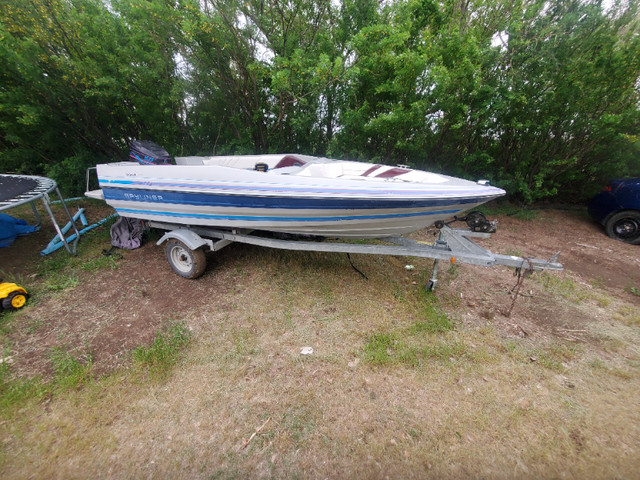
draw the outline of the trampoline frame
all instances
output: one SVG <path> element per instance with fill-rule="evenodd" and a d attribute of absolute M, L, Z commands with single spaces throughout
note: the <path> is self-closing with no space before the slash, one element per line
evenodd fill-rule
<path fill-rule="evenodd" d="M 69 254 L 75 255 L 80 235 L 72 216 L 69 211 L 65 201 L 61 194 L 56 182 L 52 179 L 47 177 L 23 175 L 4 174 L 0 174 L 0 177 L 10 177 L 22 179 L 29 179 L 38 183 L 35 187 L 28 191 L 15 196 L 8 200 L 0 201 L 0 212 L 29 203 L 37 220 L 37 227 L 41 226 L 41 218 L 36 208 L 35 203 L 37 200 L 41 199 L 44 206 L 58 235 Z M 72 242 L 68 242 L 50 207 L 51 201 L 49 194 L 54 191 L 57 195 L 65 213 L 76 235 Z"/>

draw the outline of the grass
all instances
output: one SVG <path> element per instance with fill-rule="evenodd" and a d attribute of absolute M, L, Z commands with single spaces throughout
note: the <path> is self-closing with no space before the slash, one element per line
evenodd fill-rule
<path fill-rule="evenodd" d="M 91 379 L 91 374 L 93 359 L 91 352 L 82 353 L 77 358 L 74 354 L 63 347 L 55 347 L 51 353 L 51 361 L 54 372 L 54 383 L 56 387 L 64 391 L 65 390 L 77 388 L 85 382 Z"/>
<path fill-rule="evenodd" d="M 640 289 L 634 286 L 627 286 L 625 289 L 626 292 L 631 294 L 635 296 L 640 296 Z"/>
<path fill-rule="evenodd" d="M 591 297 L 591 293 L 581 287 L 570 277 L 557 274 L 550 274 L 545 271 L 540 274 L 533 277 L 533 278 L 544 286 L 544 288 L 551 291 L 576 304 L 586 300 Z"/>
<path fill-rule="evenodd" d="M 26 308 L 38 303 L 38 299 L 46 296 L 57 295 L 63 292 L 77 287 L 80 281 L 81 270 L 95 273 L 104 267 L 100 261 L 93 269 L 87 268 L 95 262 L 91 259 L 97 256 L 103 242 L 109 239 L 109 225 L 105 224 L 102 228 L 94 230 L 83 236 L 82 240 L 78 245 L 78 254 L 74 256 L 69 255 L 64 249 L 48 256 L 38 263 L 37 274 L 26 277 L 22 275 L 10 275 L 3 272 L 1 276 L 7 281 L 15 283 L 26 288 L 30 295 Z M 21 326 L 21 320 L 24 316 L 24 310 L 14 312 L 8 311 L 0 311 L 0 340 L 4 342 L 8 336 L 17 326 Z M 4 376 L 5 390 L 11 396 L 17 391 L 38 391 L 41 389 L 23 388 L 18 384 L 7 385 L 7 376 L 6 371 Z M 33 333 L 40 329 L 43 323 L 42 318 L 36 318 L 28 321 L 24 328 L 29 333 Z M 59 352 L 53 352 L 52 357 L 54 362 L 62 360 L 63 354 Z M 31 214 L 30 210 L 25 206 L 22 212 L 27 217 Z M 32 381 L 25 385 L 32 385 Z M 54 210 L 60 208 L 53 206 Z M 43 221 L 47 221 L 45 216 Z M 3 368 L 7 368 L 6 364 Z"/>
<path fill-rule="evenodd" d="M 413 368 L 422 367 L 428 360 L 437 360 L 445 362 L 460 358 L 468 353 L 464 343 L 445 334 L 454 330 L 453 320 L 438 306 L 435 295 L 427 292 L 419 292 L 416 312 L 419 319 L 414 321 L 407 326 L 390 331 L 375 333 L 369 337 L 361 352 L 365 361 L 373 365 L 381 366 L 398 364 Z"/>
<path fill-rule="evenodd" d="M 21 274 L 15 275 L 11 275 L 13 274 L 6 273 L 1 270 L 0 271 L 0 278 L 3 282 L 10 283 L 14 283 L 18 285 L 22 285 L 24 282 L 24 278 Z"/>
<path fill-rule="evenodd" d="M 109 269 L 114 270 L 118 268 L 119 264 L 119 259 L 116 255 L 104 256 L 96 256 L 81 264 L 80 268 L 86 272 L 92 272 L 94 273 L 101 270 Z"/>
<path fill-rule="evenodd" d="M 190 342 L 192 335 L 185 323 L 181 322 L 170 321 L 159 331 L 151 345 L 137 347 L 132 353 L 134 361 L 147 368 L 154 374 L 166 375 L 179 358 L 181 350 Z"/>
<path fill-rule="evenodd" d="M 596 305 L 597 305 L 601 308 L 606 308 L 610 306 L 612 302 L 611 297 L 607 295 L 598 294 L 594 294 L 591 296 Z"/>
<path fill-rule="evenodd" d="M 44 321 L 39 316 L 23 322 L 24 310 L 14 311 L 3 311 L 0 315 L 0 338 L 4 343 L 3 361 L 0 365 L 0 414 L 9 415 L 24 404 L 75 389 L 92 382 L 93 355 L 85 349 L 81 352 L 69 349 L 61 344 L 51 349 L 49 353 L 49 361 L 53 374 L 48 380 L 41 377 L 25 378 L 15 377 L 12 373 L 7 336 L 18 327 L 22 327 L 27 334 L 33 334 L 43 327 Z M 47 295 L 58 294 L 78 286 L 82 271 L 94 274 L 106 268 L 117 268 L 117 263 L 113 257 L 105 257 L 100 254 L 104 242 L 111 240 L 109 229 L 114 220 L 105 223 L 102 227 L 83 235 L 77 247 L 77 255 L 70 255 L 63 249 L 48 256 L 38 263 L 37 274 L 27 277 L 2 273 L 3 279 L 24 286 L 31 296 L 25 308 L 38 303 L 38 298 Z M 22 214 L 18 211 L 18 215 L 29 218 L 31 210 L 24 207 Z M 62 217 L 59 206 L 54 205 L 53 209 L 57 217 Z"/>
<path fill-rule="evenodd" d="M 69 390 L 73 390 L 92 381 L 91 375 L 93 360 L 89 351 L 76 356 L 70 351 L 63 347 L 55 347 L 50 354 L 50 361 L 54 374 L 51 381 L 45 381 L 41 377 L 25 378 L 16 378 L 11 373 L 11 362 L 6 359 L 10 358 L 6 351 L 0 364 L 0 417 L 13 418 L 20 408 L 33 401 L 41 400 L 49 396 L 63 393 Z"/>
<path fill-rule="evenodd" d="M 367 343 L 365 344 L 363 353 L 366 360 L 374 365 L 387 365 L 392 363 L 392 354 L 397 349 L 398 341 L 397 334 L 385 332 L 371 335 Z"/>
<path fill-rule="evenodd" d="M 454 338 L 431 338 L 427 336 L 415 334 L 411 335 L 410 331 L 406 331 L 407 336 L 402 337 L 396 332 L 384 332 L 371 335 L 363 348 L 363 357 L 366 362 L 378 366 L 385 366 L 400 365 L 411 368 L 420 368 L 425 366 L 425 362 L 435 360 L 446 363 L 454 361 L 463 357 L 469 357 L 468 350 L 463 342 Z"/>
<path fill-rule="evenodd" d="M 113 256 L 107 257 L 101 254 L 105 244 L 110 241 L 110 227 L 115 219 L 106 222 L 102 226 L 83 235 L 77 246 L 77 255 L 69 255 L 63 248 L 47 256 L 38 264 L 37 273 L 34 280 L 20 279 L 21 283 L 15 282 L 27 289 L 33 297 L 28 302 L 37 302 L 38 298 L 45 295 L 58 294 L 78 286 L 82 272 L 94 274 L 106 269 L 117 269 L 119 260 Z"/>
<path fill-rule="evenodd" d="M 640 313 L 637 308 L 629 305 L 620 305 L 616 310 L 613 315 L 614 319 L 623 323 L 627 325 L 640 325 Z"/>
<path fill-rule="evenodd" d="M 504 202 L 491 202 L 490 204 L 482 205 L 476 209 L 483 213 L 488 217 L 505 215 L 503 216 L 511 216 L 520 220 L 532 221 L 538 218 L 541 210 L 529 207 L 516 205 L 514 203 Z"/>
<path fill-rule="evenodd" d="M 88 348 L 66 349 L 64 335 L 49 352 L 51 378 L 19 379 L 8 362 L 0 364 L 0 474 L 4 478 L 150 477 L 231 478 L 631 478 L 637 475 L 640 447 L 636 404 L 640 375 L 638 315 L 634 305 L 608 297 L 597 281 L 589 287 L 567 278 L 539 280 L 545 290 L 523 300 L 535 315 L 536 300 L 563 319 L 565 306 L 589 334 L 575 342 L 556 336 L 541 319 L 526 337 L 515 336 L 509 322 L 522 319 L 480 318 L 458 291 L 469 281 L 467 267 L 446 273 L 435 295 L 423 290 L 432 261 L 415 260 L 415 271 L 405 272 L 406 258 L 354 256 L 353 262 L 370 277 L 366 281 L 352 270 L 345 256 L 284 252 L 238 246 L 231 257 L 219 257 L 216 272 L 193 283 L 178 283 L 198 300 L 158 330 L 152 343 L 131 350 L 125 367 L 98 377 L 98 358 Z M 48 322 L 47 312 L 41 311 L 37 319 L 11 313 L 8 328 L 39 329 Z M 99 275 L 110 263 L 85 269 L 73 262 L 45 274 Z M 585 308 L 575 307 L 574 296 L 589 295 Z M 505 300 L 487 288 L 487 303 Z M 302 346 L 313 346 L 313 355 L 300 356 Z M 80 310 L 81 318 L 91 320 L 93 314 Z M 72 294 L 58 299 L 64 306 Z M 140 282 L 131 289 L 146 290 Z"/>
<path fill-rule="evenodd" d="M 437 297 L 431 293 L 421 291 L 418 303 L 419 309 L 417 310 L 420 320 L 416 321 L 409 329 L 415 334 L 423 332 L 434 333 L 451 331 L 454 327 L 453 322 L 449 316 L 439 306 L 437 302 Z"/>
<path fill-rule="evenodd" d="M 541 350 L 535 350 L 529 353 L 528 357 L 530 361 L 534 361 L 545 368 L 558 373 L 563 373 L 567 371 L 567 366 L 571 361 L 575 359 L 578 354 L 578 350 L 575 346 L 557 345 L 552 345 Z"/>
<path fill-rule="evenodd" d="M 6 361 L 7 355 L 0 364 L 0 417 L 11 418 L 19 407 L 32 399 L 38 398 L 42 398 L 44 394 L 48 390 L 45 384 L 39 378 L 21 379 L 16 379 L 11 376 L 10 362 Z"/>
<path fill-rule="evenodd" d="M 60 292 L 77 287 L 80 281 L 78 276 L 75 272 L 69 271 L 63 272 L 49 272 L 45 277 L 43 284 L 44 290 L 48 292 Z"/>
<path fill-rule="evenodd" d="M 206 315 L 208 332 L 193 339 L 183 323 L 168 323 L 151 345 L 136 350 L 135 368 L 66 391 L 45 404 L 48 394 L 40 394 L 43 403 L 24 403 L 31 385 L 23 384 L 21 417 L 3 427 L 4 453 L 0 454 L 0 470 L 16 478 L 32 471 L 42 477 L 61 475 L 72 478 L 80 473 L 91 474 L 103 469 L 106 476 L 127 477 L 143 470 L 158 477 L 191 473 L 195 478 L 284 477 L 327 478 L 348 474 L 351 478 L 400 477 L 438 478 L 499 477 L 507 470 L 521 476 L 549 477 L 561 469 L 568 477 L 634 475 L 634 459 L 609 446 L 610 435 L 626 439 L 627 448 L 634 452 L 632 422 L 633 412 L 616 408 L 634 398 L 636 377 L 597 362 L 587 363 L 583 351 L 557 342 L 535 347 L 516 339 L 505 340 L 492 328 L 475 332 L 459 326 L 430 295 L 409 291 L 401 301 L 379 292 L 382 302 L 393 301 L 388 317 L 368 306 L 373 296 L 363 295 L 358 317 L 346 313 L 335 278 L 328 278 L 310 297 L 310 317 L 303 317 L 295 302 L 279 304 L 261 296 L 268 313 L 251 305 L 224 313 L 211 310 Z M 133 381 L 136 371 L 172 364 L 171 382 Z M 332 322 L 315 322 L 330 300 L 343 315 Z M 71 373 L 79 368 L 66 351 L 58 352 L 59 371 Z M 364 361 L 353 367 L 343 365 L 355 343 Z M 317 347 L 315 354 L 300 362 L 297 346 L 310 343 Z M 284 332 L 271 322 L 289 310 L 292 322 Z M 358 343 L 359 332 L 365 325 L 380 329 Z M 287 284 L 288 295 L 295 299 L 304 292 L 295 284 Z M 260 277 L 248 270 L 254 292 L 261 284 Z M 450 318 L 446 329 L 441 319 L 429 326 L 434 317 Z M 239 353 L 220 361 L 231 348 Z M 240 305 L 244 290 L 233 295 Z M 118 464 L 107 463 L 115 454 Z M 582 383 L 591 377 L 587 390 Z"/>
<path fill-rule="evenodd" d="M 62 394 L 96 382 L 92 375 L 93 363 L 93 353 L 85 349 L 81 351 L 72 351 L 61 345 L 52 349 L 50 353 L 50 360 L 53 376 L 47 381 L 40 377 L 28 378 L 15 378 L 11 373 L 11 358 L 6 348 L 0 364 L 0 417 L 11 418 L 20 407 L 34 400 L 40 400 L 49 396 Z M 183 322 L 168 322 L 159 332 L 151 345 L 138 347 L 131 352 L 136 364 L 155 375 L 166 376 L 179 359 L 182 349 L 190 342 L 192 335 Z"/>
<path fill-rule="evenodd" d="M 72 275 L 77 269 L 85 272 L 94 273 L 104 269 L 116 269 L 118 265 L 118 256 L 106 256 L 101 253 L 106 242 L 110 242 L 109 225 L 107 223 L 99 228 L 89 232 L 83 236 L 77 246 L 77 255 L 70 255 L 64 250 L 59 251 L 52 254 L 39 264 L 39 276 L 46 278 L 52 276 Z"/>

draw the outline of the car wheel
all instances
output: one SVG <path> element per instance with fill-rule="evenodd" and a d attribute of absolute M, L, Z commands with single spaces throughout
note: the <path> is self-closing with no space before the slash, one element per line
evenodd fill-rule
<path fill-rule="evenodd" d="M 632 244 L 640 244 L 640 211 L 628 210 L 619 212 L 613 215 L 606 220 L 605 225 L 606 232 L 610 237 Z"/>

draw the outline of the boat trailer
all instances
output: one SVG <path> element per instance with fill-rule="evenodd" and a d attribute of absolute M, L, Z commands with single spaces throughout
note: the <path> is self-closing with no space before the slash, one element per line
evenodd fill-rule
<path fill-rule="evenodd" d="M 445 224 L 440 224 L 438 238 L 432 243 L 422 242 L 400 236 L 395 236 L 381 239 L 384 243 L 342 243 L 304 239 L 273 238 L 262 235 L 266 232 L 227 230 L 150 221 L 147 226 L 167 231 L 157 243 L 157 246 L 167 242 L 165 250 L 168 261 L 174 272 L 183 277 L 193 279 L 203 274 L 206 267 L 205 249 L 215 252 L 234 242 L 288 250 L 402 256 L 409 256 L 435 259 L 432 275 L 426 286 L 426 290 L 433 291 L 437 284 L 438 265 L 441 260 L 450 263 L 464 263 L 489 267 L 500 265 L 515 268 L 517 273 L 524 273 L 545 270 L 562 270 L 563 266 L 558 261 L 559 252 L 552 256 L 548 261 L 508 255 L 495 254 L 477 245 L 471 238 L 489 238 L 492 234 L 472 230 L 453 228 Z"/>

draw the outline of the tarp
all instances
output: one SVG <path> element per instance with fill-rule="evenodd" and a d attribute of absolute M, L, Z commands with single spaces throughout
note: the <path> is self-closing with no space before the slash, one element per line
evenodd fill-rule
<path fill-rule="evenodd" d="M 111 227 L 111 243 L 114 247 L 126 249 L 135 249 L 140 247 L 142 243 L 142 239 L 144 231 L 144 224 L 142 220 L 134 218 L 120 217 Z"/>
<path fill-rule="evenodd" d="M 38 229 L 36 227 L 28 225 L 26 221 L 12 217 L 6 214 L 0 214 L 0 247 L 7 247 L 13 243 L 17 236 L 31 233 Z"/>

